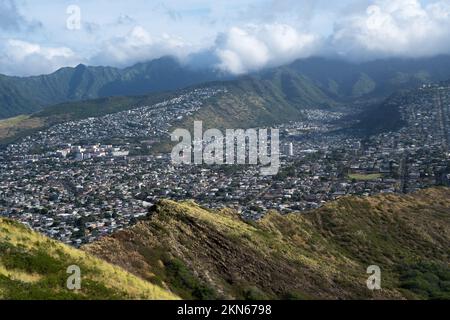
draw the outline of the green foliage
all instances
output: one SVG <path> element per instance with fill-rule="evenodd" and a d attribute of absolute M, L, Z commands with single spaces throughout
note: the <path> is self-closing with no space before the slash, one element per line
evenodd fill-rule
<path fill-rule="evenodd" d="M 45 275 L 57 272 L 64 269 L 64 265 L 63 260 L 52 257 L 43 248 L 36 251 L 30 251 L 24 248 L 16 247 L 6 243 L 0 243 L 0 251 L 1 261 L 7 269 L 16 269 L 31 273 L 37 273 Z"/>
<path fill-rule="evenodd" d="M 245 300 L 253 301 L 257 301 L 268 300 L 269 298 L 262 290 L 254 286 L 250 286 L 252 287 L 246 288 L 243 292 L 243 296 Z"/>
<path fill-rule="evenodd" d="M 416 264 L 404 264 L 399 267 L 400 279 L 400 287 L 413 292 L 415 294 L 420 298 L 425 299 L 435 299 L 450 300 L 450 266 L 441 263 L 427 262 L 421 262 Z"/>
<path fill-rule="evenodd" d="M 369 94 L 375 90 L 376 88 L 376 84 L 373 79 L 370 78 L 367 74 L 363 73 L 362 73 L 358 81 L 354 84 L 353 89 L 353 96 L 358 97 L 360 97 Z"/>
<path fill-rule="evenodd" d="M 155 275 L 149 279 L 153 283 L 159 285 L 166 283 L 170 288 L 174 292 L 185 299 L 210 300 L 217 298 L 216 292 L 197 277 L 190 270 L 180 259 L 170 256 L 164 248 L 154 248 L 140 247 L 139 253 L 143 255 L 148 263 L 152 266 L 152 273 Z"/>
<path fill-rule="evenodd" d="M 139 298 L 167 299 L 176 297 L 159 287 L 150 284 L 125 272 L 121 268 L 115 267 L 73 248 L 71 248 L 33 232 L 22 225 L 10 220 L 0 219 L 0 299 L 29 300 L 68 299 L 72 300 L 85 299 L 99 299 L 103 300 Z M 67 268 L 72 265 L 77 265 L 81 271 L 81 289 L 73 291 L 67 288 L 68 275 Z"/>
<path fill-rule="evenodd" d="M 84 280 L 81 292 L 68 291 L 64 289 L 67 278 L 66 269 L 70 262 L 70 258 L 63 253 L 59 252 L 59 257 L 50 256 L 44 248 L 35 250 L 30 250 L 22 247 L 18 247 L 5 243 L 0 243 L 0 261 L 7 270 L 21 271 L 30 274 L 37 274 L 42 278 L 36 282 L 26 282 L 14 280 L 3 275 L 0 275 L 0 288 L 5 288 L 8 299 L 29 299 L 33 300 L 52 299 L 112 299 L 125 298 L 125 295 L 111 289 L 106 288 L 103 284 L 89 279 Z M 85 272 L 89 268 L 83 268 Z"/>
<path fill-rule="evenodd" d="M 176 258 L 175 258 L 165 260 L 166 274 L 169 281 L 175 292 L 184 292 L 191 296 L 195 299 L 206 300 L 211 300 L 217 298 L 216 294 L 214 290 L 203 283 L 195 276 L 192 273 L 182 261 Z"/>
<path fill-rule="evenodd" d="M 108 67 L 88 67 L 81 64 L 75 68 L 63 68 L 49 75 L 20 78 L 0 75 L 0 119 L 22 114 L 28 114 L 40 111 L 43 107 L 71 101 L 80 101 L 112 96 L 133 96 L 178 89 L 211 80 L 215 80 L 219 77 L 214 72 L 198 71 L 183 67 L 173 58 L 162 58 L 146 63 L 141 63 L 125 69 L 119 69 Z"/>

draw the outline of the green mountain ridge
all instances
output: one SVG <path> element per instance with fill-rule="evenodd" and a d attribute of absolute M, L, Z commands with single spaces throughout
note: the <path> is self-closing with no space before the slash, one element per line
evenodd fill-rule
<path fill-rule="evenodd" d="M 413 88 L 425 83 L 445 81 L 450 79 L 450 57 L 445 55 L 435 57 L 410 59 L 391 58 L 359 63 L 353 63 L 340 60 L 319 58 L 311 58 L 305 61 L 299 60 L 288 66 L 293 71 L 310 79 L 325 92 L 333 95 L 337 98 L 347 100 L 371 97 L 386 98 L 395 92 L 400 90 Z"/>
<path fill-rule="evenodd" d="M 64 103 L 48 107 L 32 115 L 0 120 L 0 143 L 6 144 L 34 131 L 44 129 L 56 124 L 114 113 L 131 109 L 136 107 L 155 104 L 193 89 L 216 87 L 223 89 L 227 89 L 227 93 L 219 95 L 208 100 L 199 111 L 177 123 L 172 124 L 176 127 L 191 128 L 194 120 L 203 120 L 205 127 L 228 128 L 247 128 L 257 126 L 267 126 L 302 118 L 301 111 L 307 108 L 328 108 L 339 105 L 311 83 L 310 80 L 287 70 L 280 69 L 272 74 L 263 76 L 249 76 L 230 81 L 213 82 L 202 85 L 198 85 L 172 92 L 160 93 L 155 93 L 143 96 L 111 97 L 85 101 Z"/>
<path fill-rule="evenodd" d="M 295 119 L 301 120 L 304 116 L 301 111 L 311 108 L 321 108 L 328 109 L 340 105 L 312 84 L 310 80 L 287 70 L 278 70 L 269 76 L 249 76 L 237 80 L 216 84 L 226 88 L 228 93 L 215 97 L 192 115 L 173 125 L 172 127 L 193 128 L 193 121 L 202 121 L 205 128 L 243 128 L 262 127 L 289 122 Z"/>
<path fill-rule="evenodd" d="M 86 100 L 114 96 L 123 96 L 142 95 L 161 91 L 174 90 L 200 83 L 222 78 L 222 76 L 210 70 L 196 70 L 183 66 L 173 58 L 166 57 L 123 69 L 119 69 L 111 67 L 95 67 L 80 65 L 74 68 L 63 68 L 49 75 L 26 77 L 16 77 L 0 76 L 0 119 L 18 115 L 34 113 L 48 106 L 65 102 Z"/>
<path fill-rule="evenodd" d="M 233 210 L 209 211 L 192 202 L 177 203 L 163 200 L 155 206 L 149 218 L 130 228 L 86 246 L 84 250 L 121 267 L 154 284 L 161 284 L 185 299 L 446 299 L 450 298 L 450 269 L 448 248 L 450 244 L 450 214 L 449 189 L 440 188 L 425 190 L 409 196 L 383 195 L 371 198 L 347 197 L 328 204 L 322 208 L 308 213 L 283 216 L 273 211 L 258 222 L 244 222 Z M 366 288 L 367 268 L 372 265 L 378 265 L 382 271 L 382 291 L 371 291 Z"/>
<path fill-rule="evenodd" d="M 46 106 L 67 102 L 117 96 L 143 95 L 156 92 L 175 90 L 212 81 L 231 80 L 237 77 L 221 73 L 211 68 L 197 69 L 182 65 L 173 58 L 163 56 L 163 58 L 121 69 L 109 67 L 93 67 L 81 65 L 74 68 L 63 68 L 51 74 L 31 77 L 11 77 L 0 75 L 0 119 L 38 112 Z M 325 94 L 336 100 L 345 101 L 372 97 L 385 98 L 397 90 L 409 88 L 425 83 L 450 80 L 450 56 L 440 56 L 430 58 L 414 59 L 391 59 L 360 63 L 353 63 L 331 58 L 311 58 L 299 60 L 289 65 L 257 72 L 251 75 L 256 78 L 273 78 L 273 74 L 279 72 L 290 73 L 291 77 L 303 77 Z M 289 86 L 289 79 L 284 85 Z"/>

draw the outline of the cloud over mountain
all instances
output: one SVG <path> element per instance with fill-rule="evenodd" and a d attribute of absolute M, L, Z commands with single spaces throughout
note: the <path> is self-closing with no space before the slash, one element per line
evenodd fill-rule
<path fill-rule="evenodd" d="M 259 69 L 268 66 L 282 64 L 298 58 L 310 56 L 318 51 L 319 43 L 318 37 L 309 33 L 301 33 L 289 25 L 281 24 L 266 24 L 264 25 L 249 25 L 244 28 L 233 27 L 227 32 L 220 35 L 216 42 L 216 53 L 220 61 L 219 66 L 220 69 L 236 74 L 240 74 Z"/>
<path fill-rule="evenodd" d="M 190 45 L 181 39 L 165 34 L 158 37 L 154 37 L 146 29 L 141 26 L 135 26 L 124 36 L 116 37 L 105 42 L 100 45 L 100 52 L 89 60 L 94 64 L 118 66 L 123 67 L 139 62 L 146 61 L 164 56 L 169 55 L 182 59 L 192 52 Z"/>
<path fill-rule="evenodd" d="M 0 73 L 11 74 L 43 74 L 48 73 L 49 70 L 55 70 L 67 66 L 73 66 L 80 62 L 82 59 L 75 54 L 70 48 L 64 47 L 47 47 L 34 43 L 14 39 L 10 39 L 0 45 Z"/>

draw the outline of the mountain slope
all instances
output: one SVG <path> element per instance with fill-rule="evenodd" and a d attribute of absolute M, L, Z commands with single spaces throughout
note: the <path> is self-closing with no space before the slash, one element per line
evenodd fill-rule
<path fill-rule="evenodd" d="M 82 65 L 72 68 L 63 68 L 51 74 L 31 77 L 11 77 L 0 75 L 0 119 L 15 116 L 20 114 L 37 112 L 46 106 L 67 102 L 100 98 L 112 96 L 135 95 L 141 95 L 155 92 L 173 90 L 192 85 L 222 78 L 222 76 L 210 70 L 196 70 L 183 66 L 173 58 L 166 57 L 123 69 L 108 67 L 93 67 Z"/>
<path fill-rule="evenodd" d="M 205 127 L 224 128 L 244 128 L 266 126 L 302 119 L 302 110 L 309 108 L 326 108 L 338 106 L 351 106 L 355 103 L 367 107 L 371 101 L 378 101 L 363 115 L 362 128 L 375 128 L 367 131 L 376 132 L 378 126 L 393 128 L 400 126 L 398 114 L 391 106 L 392 98 L 380 103 L 384 97 L 399 89 L 415 87 L 421 83 L 450 78 L 450 57 L 444 56 L 428 59 L 395 59 L 356 64 L 335 60 L 314 58 L 297 61 L 291 65 L 267 70 L 231 81 L 211 82 L 168 93 L 124 97 L 118 96 L 82 101 L 67 102 L 48 107 L 30 116 L 8 119 L 0 122 L 0 141 L 5 144 L 31 132 L 62 122 L 100 116 L 158 102 L 165 98 L 176 95 L 185 90 L 215 86 L 228 89 L 228 93 L 214 98 L 192 116 L 174 124 L 174 127 L 191 128 L 194 120 L 203 120 Z M 61 78 L 59 82 L 72 100 L 89 98 L 97 95 L 102 89 L 104 95 L 135 94 L 153 88 L 161 89 L 171 82 L 175 87 L 187 85 L 183 79 L 187 71 L 170 59 L 162 59 L 157 62 L 142 64 L 120 71 L 121 80 L 110 82 L 117 74 L 118 70 L 80 66 L 74 69 L 62 69 L 56 73 Z M 17 110 L 27 113 L 39 106 L 29 101 L 20 90 L 15 94 L 2 96 L 4 101 L 13 98 L 10 102 L 20 104 Z M 44 81 L 48 86 L 39 93 L 52 95 L 52 99 L 58 100 L 57 92 L 52 89 L 54 80 L 48 79 Z M 196 76 L 187 77 L 193 82 L 208 78 L 208 74 L 204 74 L 204 78 L 199 70 Z M 69 73 L 74 91 L 64 84 Z M 19 81 L 32 81 L 26 77 Z M 96 73 L 103 75 L 97 79 Z M 34 88 L 26 91 L 33 92 Z"/>
<path fill-rule="evenodd" d="M 171 58 L 167 57 L 145 63 L 139 63 L 131 67 L 122 70 L 120 78 L 113 81 L 102 87 L 99 91 L 98 96 L 103 97 L 123 95 L 122 96 L 140 95 L 155 92 L 159 92 L 173 90 L 187 87 L 211 81 L 231 78 L 230 76 L 226 76 L 216 72 L 211 69 L 195 69 L 182 65 Z"/>
<path fill-rule="evenodd" d="M 268 126 L 303 119 L 302 111 L 309 108 L 328 108 L 339 105 L 307 79 L 284 70 L 280 70 L 269 76 L 263 77 L 251 76 L 228 82 L 213 84 L 222 86 L 227 89 L 227 93 L 213 98 L 200 109 L 191 116 L 174 125 L 174 127 L 187 128 L 193 128 L 193 121 L 203 121 L 205 127 L 222 129 L 229 128 L 247 128 Z"/>
<path fill-rule="evenodd" d="M 203 209 L 192 202 L 178 203 L 163 200 L 154 208 L 150 218 L 131 228 L 87 246 L 85 250 L 110 262 L 116 264 L 153 283 L 165 285 L 183 298 L 229 298 L 264 299 L 268 298 L 289 299 L 357 299 L 450 298 L 449 246 L 450 242 L 450 206 L 448 189 L 432 189 L 408 196 L 389 195 L 370 198 L 345 198 L 329 204 L 321 209 L 305 214 L 282 216 L 276 213 L 271 213 L 257 223 L 245 223 L 234 212 L 227 210 L 214 212 Z M 382 271 L 382 291 L 371 292 L 366 287 L 366 268 L 371 265 L 379 265 Z"/>
<path fill-rule="evenodd" d="M 155 285 L 150 284 L 128 273 L 120 268 L 111 265 L 79 250 L 69 247 L 40 235 L 15 222 L 0 218 L 0 299 L 24 299 L 28 300 L 43 299 L 177 299 L 175 295 Z M 81 270 L 81 291 L 71 291 L 66 288 L 66 282 L 70 274 L 65 273 L 70 265 L 78 265 Z"/>
<path fill-rule="evenodd" d="M 25 94 L 10 78 L 2 75 L 0 75 L 0 119 L 8 116 L 13 115 L 25 114 L 33 112 L 34 108 L 33 103 L 33 99 Z"/>
<path fill-rule="evenodd" d="M 369 136 L 384 132 L 396 131 L 407 125 L 406 121 L 402 120 L 402 115 L 399 108 L 408 98 L 408 94 L 412 94 L 414 92 L 410 91 L 408 92 L 397 92 L 385 100 L 378 104 L 376 104 L 361 113 L 357 115 L 359 122 L 351 128 L 353 132 L 363 136 Z"/>
<path fill-rule="evenodd" d="M 216 87 L 222 90 L 226 89 L 227 93 L 219 95 L 207 100 L 198 111 L 180 121 L 173 123 L 173 127 L 192 128 L 194 120 L 204 122 L 205 127 L 224 128 L 246 128 L 273 125 L 303 118 L 302 110 L 306 108 L 328 108 L 338 105 L 318 88 L 307 79 L 285 70 L 280 70 L 269 76 L 261 77 L 253 76 L 225 82 L 214 82 L 195 86 L 169 93 L 155 93 L 143 96 L 113 97 L 77 102 L 64 103 L 48 107 L 30 116 L 21 116 L 8 119 L 0 120 L 0 144 L 8 143 L 34 131 L 43 129 L 56 124 L 93 117 L 97 117 L 130 109 L 154 104 L 180 95 L 191 90 Z"/>
<path fill-rule="evenodd" d="M 22 115 L 11 118 L 0 120 L 0 144 L 6 144 L 14 141 L 26 135 L 31 134 L 36 131 L 45 129 L 51 126 L 65 122 L 85 119 L 91 117 L 98 117 L 131 109 L 140 106 L 152 105 L 173 97 L 177 95 L 177 91 L 173 93 L 155 93 L 143 96 L 115 97 L 102 98 L 77 102 L 68 102 L 47 107 L 40 111 L 31 115 Z"/>
<path fill-rule="evenodd" d="M 288 66 L 291 71 L 304 76 L 308 78 L 325 92 L 338 98 L 346 100 L 351 99 L 357 99 L 370 97 L 385 98 L 399 90 L 414 88 L 424 83 L 429 83 L 450 80 L 450 56 L 443 55 L 429 58 L 419 58 L 415 59 L 409 58 L 395 58 L 379 60 L 361 63 L 353 63 L 334 59 L 316 58 L 312 58 L 304 60 L 299 60 Z"/>
<path fill-rule="evenodd" d="M 39 111 L 46 106 L 67 102 L 116 96 L 142 95 L 154 92 L 174 90 L 211 81 L 229 80 L 235 77 L 217 72 L 212 68 L 196 69 L 182 65 L 173 58 L 164 57 L 145 63 L 140 63 L 128 68 L 120 69 L 109 67 L 89 67 L 82 65 L 72 68 L 63 68 L 51 74 L 31 77 L 9 77 L 0 75 L 0 119 Z M 292 101 L 299 97 L 295 94 L 298 87 L 290 82 L 295 78 L 301 78 L 331 98 L 349 101 L 366 98 L 385 98 L 397 90 L 411 88 L 424 83 L 443 81 L 450 79 L 450 56 L 440 56 L 431 58 L 413 59 L 390 59 L 361 63 L 352 63 L 337 59 L 313 58 L 299 60 L 287 66 L 266 70 L 252 74 L 252 77 L 265 79 L 276 77 L 278 72 L 284 74 L 279 80 L 284 90 L 293 93 Z"/>

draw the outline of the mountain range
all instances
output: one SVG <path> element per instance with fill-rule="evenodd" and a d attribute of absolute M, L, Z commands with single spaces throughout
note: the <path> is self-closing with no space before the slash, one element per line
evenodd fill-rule
<path fill-rule="evenodd" d="M 170 91 L 212 81 L 232 80 L 241 78 L 210 69 L 200 69 L 181 64 L 173 58 L 165 57 L 150 62 L 142 63 L 123 69 L 108 67 L 93 67 L 82 65 L 72 68 L 63 68 L 51 74 L 31 77 L 12 77 L 0 75 L 0 118 L 6 118 L 24 114 L 30 114 L 41 110 L 45 107 L 65 102 L 77 101 L 117 96 L 145 95 L 156 92 Z M 280 84 L 289 89 L 291 77 L 299 77 L 305 80 L 318 92 L 336 101 L 353 101 L 358 99 L 386 97 L 397 90 L 413 87 L 423 83 L 441 81 L 450 79 L 450 56 L 436 56 L 438 57 L 415 59 L 391 59 L 360 63 L 347 62 L 343 60 L 323 58 L 311 58 L 299 60 L 289 65 L 260 71 L 245 77 L 261 80 L 273 79 L 276 74 L 288 74 L 287 79 L 283 77 L 279 78 Z"/>
<path fill-rule="evenodd" d="M 256 300 L 265 299 L 450 299 L 449 245 L 450 247 L 449 189 L 435 188 L 408 195 L 381 195 L 369 198 L 348 197 L 329 203 L 322 208 L 301 214 L 281 215 L 273 211 L 258 222 L 244 221 L 234 210 L 209 211 L 192 202 L 177 202 L 162 200 L 149 210 L 148 216 L 135 225 L 83 247 L 79 251 L 40 235 L 17 223 L 6 219 L 0 219 L 0 299 L 215 299 L 219 298 Z M 71 265 L 78 265 L 82 271 L 81 291 L 68 291 L 65 286 L 67 277 L 66 268 Z M 381 291 L 367 290 L 367 267 L 377 264 L 381 269 Z"/>
<path fill-rule="evenodd" d="M 303 109 L 331 108 L 342 107 L 356 114 L 360 112 L 360 107 L 372 107 L 364 117 L 369 119 L 367 128 L 373 127 L 372 133 L 390 121 L 397 127 L 395 110 L 390 108 L 386 98 L 396 92 L 416 87 L 422 84 L 450 79 L 450 55 L 425 59 L 393 59 L 356 64 L 338 60 L 315 58 L 297 61 L 289 65 L 265 70 L 249 75 L 233 78 L 207 70 L 199 71 L 180 65 L 175 59 L 165 58 L 122 70 L 111 68 L 79 66 L 75 68 L 66 68 L 47 76 L 24 78 L 3 78 L 5 83 L 13 84 L 16 80 L 22 89 L 14 89 L 18 94 L 4 94 L 0 101 L 0 109 L 5 115 L 20 114 L 16 117 L 0 120 L 0 143 L 5 144 L 30 133 L 64 122 L 100 116 L 156 103 L 181 94 L 187 90 L 214 87 L 226 88 L 228 93 L 213 98 L 204 105 L 200 111 L 178 123 L 178 127 L 192 127 L 192 119 L 203 121 L 207 127 L 224 128 L 245 128 L 278 124 L 296 119 L 301 121 Z M 40 92 L 34 99 L 39 102 L 28 102 L 22 107 L 15 105 L 17 101 L 31 101 L 34 91 Z M 43 105 L 65 100 L 69 101 L 43 107 Z M 55 89 L 51 84 L 58 85 L 60 89 Z M 117 76 L 121 79 L 111 80 Z M 202 82 L 213 79 L 217 81 Z"/>
<path fill-rule="evenodd" d="M 208 70 L 196 70 L 183 66 L 170 56 L 145 63 L 140 63 L 128 68 L 120 69 L 109 67 L 93 67 L 80 65 L 74 68 L 66 67 L 48 75 L 25 77 L 16 77 L 0 76 L 0 118 L 10 117 L 21 114 L 33 113 L 40 110 L 44 107 L 65 102 L 86 100 L 112 96 L 126 96 L 148 94 L 154 92 L 173 90 L 199 83 L 222 78 L 221 74 Z"/>
<path fill-rule="evenodd" d="M 0 121 L 0 143 L 6 143 L 11 142 L 24 135 L 56 124 L 114 113 L 142 106 L 151 105 L 180 95 L 191 90 L 213 88 L 226 89 L 226 93 L 208 99 L 201 108 L 190 117 L 183 119 L 184 123 L 175 125 L 190 126 L 193 119 L 204 121 L 205 125 L 209 127 L 224 128 L 238 127 L 243 128 L 276 124 L 302 118 L 301 111 L 307 108 L 329 108 L 339 104 L 316 86 L 310 80 L 288 69 L 279 68 L 264 74 L 260 74 L 227 81 L 214 81 L 168 92 L 150 94 L 139 96 L 115 96 L 90 100 L 70 102 L 49 106 L 31 115 L 22 115 Z"/>

